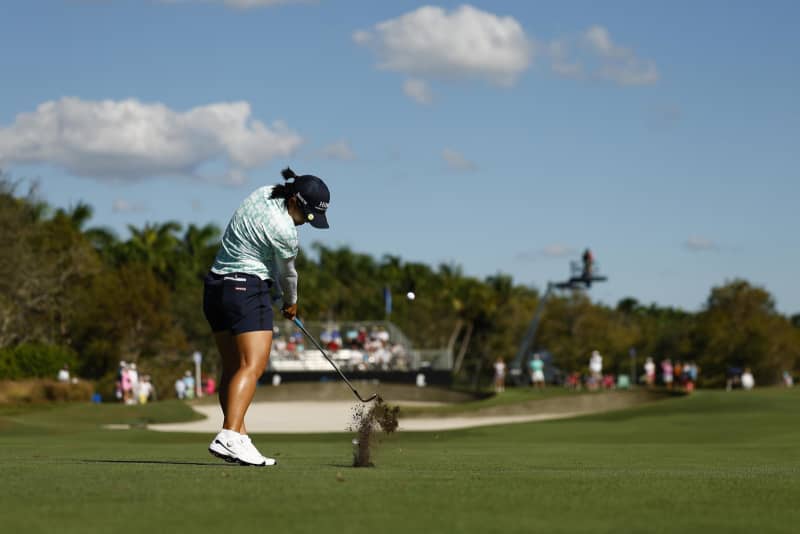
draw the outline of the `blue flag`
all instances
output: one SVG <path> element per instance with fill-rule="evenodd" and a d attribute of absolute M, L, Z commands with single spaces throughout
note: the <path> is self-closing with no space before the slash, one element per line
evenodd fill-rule
<path fill-rule="evenodd" d="M 392 309 L 392 298 L 391 291 L 388 285 L 384 287 L 384 291 L 383 289 L 384 297 L 385 313 L 387 317 L 391 315 Z"/>

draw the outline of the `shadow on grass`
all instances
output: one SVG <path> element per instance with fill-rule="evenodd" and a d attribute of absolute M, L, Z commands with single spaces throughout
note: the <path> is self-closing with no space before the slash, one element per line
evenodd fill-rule
<path fill-rule="evenodd" d="M 235 463 L 221 462 L 196 462 L 184 461 L 162 460 L 126 460 L 104 459 L 81 459 L 80 463 L 127 464 L 143 464 L 166 465 L 208 466 L 217 467 L 239 467 L 239 465 Z"/>

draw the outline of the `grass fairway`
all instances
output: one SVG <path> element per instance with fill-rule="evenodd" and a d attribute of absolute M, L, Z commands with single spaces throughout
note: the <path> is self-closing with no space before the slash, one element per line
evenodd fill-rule
<path fill-rule="evenodd" d="M 620 412 L 568 420 L 436 433 L 400 434 L 385 440 L 377 452 L 375 469 L 350 469 L 350 435 L 255 436 L 264 453 L 278 453 L 279 467 L 266 469 L 234 467 L 212 459 L 205 451 L 210 435 L 164 434 L 140 429 L 113 431 L 98 427 L 108 422 L 171 421 L 192 417 L 185 405 L 169 402 L 141 407 L 75 405 L 45 409 L 0 410 L 0 514 L 3 532 L 366 532 L 373 534 L 394 532 L 797 532 L 800 524 L 800 391 L 702 392 Z"/>

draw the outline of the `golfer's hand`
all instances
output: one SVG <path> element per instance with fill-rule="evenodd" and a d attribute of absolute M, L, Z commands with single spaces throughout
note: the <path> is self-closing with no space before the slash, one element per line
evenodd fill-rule
<path fill-rule="evenodd" d="M 297 314 L 297 303 L 289 305 L 286 305 L 282 308 L 282 312 L 285 318 L 293 321 Z"/>

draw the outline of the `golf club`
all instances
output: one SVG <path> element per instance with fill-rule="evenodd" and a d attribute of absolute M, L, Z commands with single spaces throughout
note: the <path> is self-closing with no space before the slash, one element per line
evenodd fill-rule
<path fill-rule="evenodd" d="M 326 352 L 313 336 L 307 331 L 299 318 L 295 317 L 293 321 L 304 334 L 316 347 L 333 367 L 358 399 L 363 403 L 368 403 L 377 398 L 377 393 L 375 393 L 365 399 L 364 399 L 352 385 L 339 368 L 327 354 Z"/>

